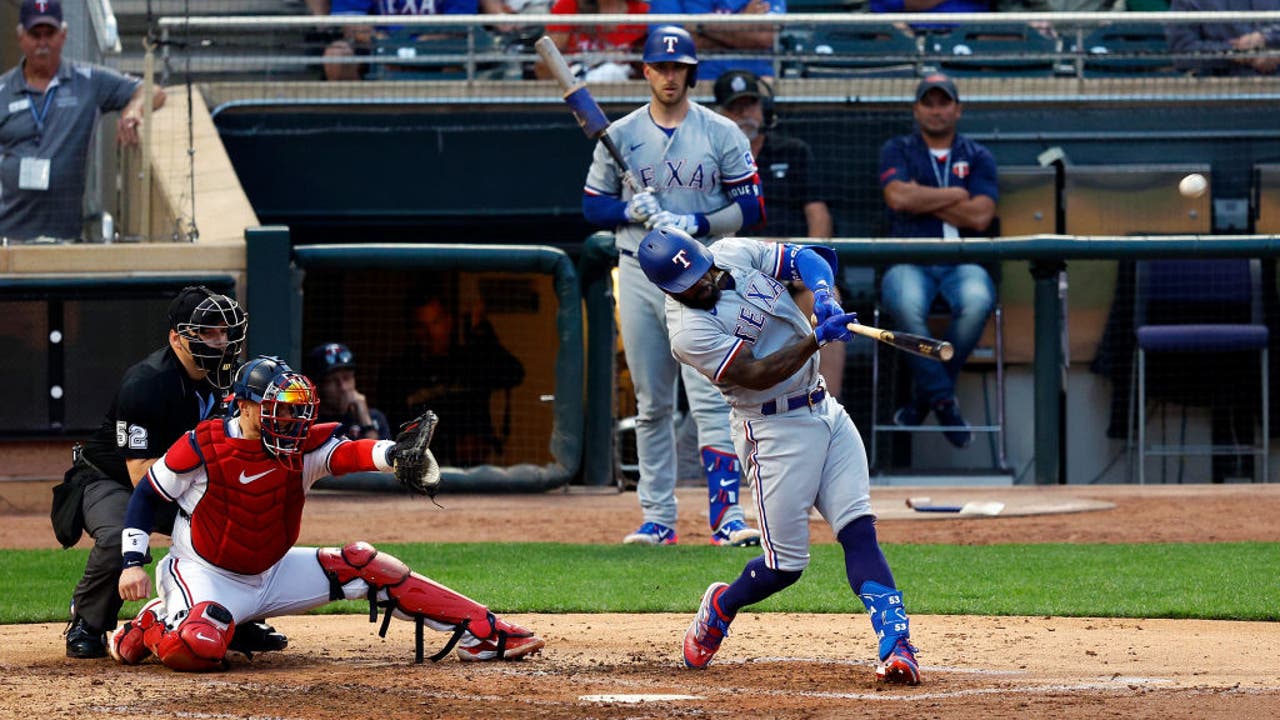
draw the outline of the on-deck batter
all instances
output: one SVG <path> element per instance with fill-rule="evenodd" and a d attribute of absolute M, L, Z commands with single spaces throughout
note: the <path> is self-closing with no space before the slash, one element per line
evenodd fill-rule
<path fill-rule="evenodd" d="M 763 222 L 763 205 L 755 163 L 746 138 L 731 120 L 688 99 L 688 90 L 695 85 L 696 51 L 691 36 L 678 26 L 663 26 L 651 32 L 644 50 L 644 73 L 651 90 L 651 101 L 611 125 L 608 133 L 645 189 L 639 192 L 623 184 L 623 171 L 598 143 L 584 188 L 583 214 L 592 224 L 615 229 L 619 253 L 619 315 L 625 355 L 637 398 L 636 442 L 639 465 L 638 493 L 645 520 L 637 531 L 623 538 L 626 543 L 675 544 L 677 463 L 674 418 L 677 405 L 677 372 L 683 377 L 708 483 L 712 543 L 737 546 L 758 544 L 760 532 L 746 525 L 738 501 L 740 474 L 727 424 L 728 409 L 716 390 L 697 373 L 681 367 L 670 355 L 662 293 L 647 282 L 634 256 L 646 228 L 675 226 L 698 238 L 713 239 Z"/>

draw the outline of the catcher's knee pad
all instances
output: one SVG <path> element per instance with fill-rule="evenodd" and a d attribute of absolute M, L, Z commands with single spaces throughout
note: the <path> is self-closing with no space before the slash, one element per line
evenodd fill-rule
<path fill-rule="evenodd" d="M 486 607 L 409 569 L 404 562 L 393 556 L 379 551 L 366 542 L 353 542 L 341 548 L 323 548 L 318 551 L 318 559 L 334 586 L 334 593 L 342 597 L 340 587 L 354 579 L 361 579 L 370 586 L 372 603 L 374 594 L 384 594 L 390 610 L 409 618 L 420 617 L 451 627 L 463 626 L 466 630 L 479 637 L 488 637 L 495 632 L 495 620 Z"/>
<path fill-rule="evenodd" d="M 190 672 L 204 672 L 222 669 L 228 645 L 236 629 L 232 614 L 224 607 L 214 602 L 207 601 L 196 604 L 176 627 L 163 633 L 153 650 L 163 664 L 174 670 Z"/>
<path fill-rule="evenodd" d="M 723 452 L 708 446 L 700 449 L 708 485 L 709 501 L 709 517 L 711 530 L 718 530 L 725 514 L 729 508 L 739 503 L 740 481 L 740 471 L 738 458 L 735 454 Z"/>
<path fill-rule="evenodd" d="M 148 602 L 133 619 L 129 620 L 112 632 L 108 640 L 108 650 L 112 658 L 121 664 L 134 665 L 147 658 L 153 651 L 146 641 L 148 631 L 153 637 L 153 645 L 158 641 L 164 630 L 162 615 L 163 603 L 161 599 L 157 598 Z"/>
<path fill-rule="evenodd" d="M 904 608 L 902 592 L 873 581 L 867 581 L 862 584 L 858 594 L 868 611 L 875 632 L 879 641 L 879 657 L 883 660 L 892 650 L 899 638 L 909 638 L 909 619 Z"/>

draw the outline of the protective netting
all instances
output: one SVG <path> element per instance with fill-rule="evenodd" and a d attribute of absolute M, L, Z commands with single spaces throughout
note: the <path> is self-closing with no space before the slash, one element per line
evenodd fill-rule
<path fill-rule="evenodd" d="M 480 465 L 546 464 L 551 462 L 552 400 L 556 391 L 554 367 L 558 344 L 555 316 L 556 300 L 548 277 L 534 274 L 431 272 L 427 278 L 420 273 L 369 270 L 342 272 L 310 271 L 306 274 L 302 347 L 304 355 L 319 344 L 340 343 L 350 349 L 355 372 L 355 390 L 364 395 L 368 405 L 385 413 L 394 429 L 424 409 L 433 409 L 441 418 L 432 448 L 442 465 L 473 467 Z"/>

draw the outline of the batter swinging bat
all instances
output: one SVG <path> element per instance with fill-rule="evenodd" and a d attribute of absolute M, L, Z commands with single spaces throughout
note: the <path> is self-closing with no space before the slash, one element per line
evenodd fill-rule
<path fill-rule="evenodd" d="M 954 355 L 954 347 L 949 342 L 907 333 L 891 331 L 861 324 L 850 323 L 845 326 L 852 332 L 884 343 L 903 351 L 943 362 L 949 361 Z M 817 325 L 817 316 L 810 314 L 811 325 Z"/>
<path fill-rule="evenodd" d="M 623 172 L 623 180 L 637 193 L 645 191 L 627 165 L 615 144 L 606 132 L 610 124 L 599 104 L 595 101 L 585 83 L 575 77 L 554 42 L 548 36 L 544 36 L 535 43 L 535 48 L 564 92 L 563 98 L 587 136 L 600 141 Z"/>

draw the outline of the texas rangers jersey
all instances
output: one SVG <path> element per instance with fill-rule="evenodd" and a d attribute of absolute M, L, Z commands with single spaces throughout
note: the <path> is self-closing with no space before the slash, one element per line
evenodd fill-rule
<path fill-rule="evenodd" d="M 716 266 L 728 272 L 733 280 L 732 286 L 724 288 L 714 308 L 708 311 L 691 308 L 670 297 L 666 301 L 666 313 L 673 356 L 694 367 L 716 385 L 731 406 L 757 408 L 766 401 L 807 392 L 816 386 L 819 378 L 818 354 L 814 353 L 801 369 L 782 382 L 765 390 L 753 390 L 722 381 L 724 372 L 745 347 L 750 349 L 754 357 L 764 357 L 813 333 L 807 319 L 791 298 L 782 281 L 800 279 L 793 260 L 801 246 L 770 243 L 744 238 L 726 238 L 709 246 Z"/>
<path fill-rule="evenodd" d="M 732 201 L 725 186 L 752 180 L 758 171 L 747 140 L 732 120 L 691 101 L 688 114 L 677 128 L 670 132 L 654 123 L 647 103 L 611 125 L 607 132 L 617 146 L 625 161 L 640 183 L 654 189 L 662 209 L 679 214 L 708 213 L 726 206 Z M 622 182 L 622 171 L 598 142 L 584 188 L 587 194 L 612 196 L 627 200 L 635 193 Z M 647 231 L 642 225 L 630 223 L 618 229 L 616 242 L 619 250 L 634 252 Z"/>

